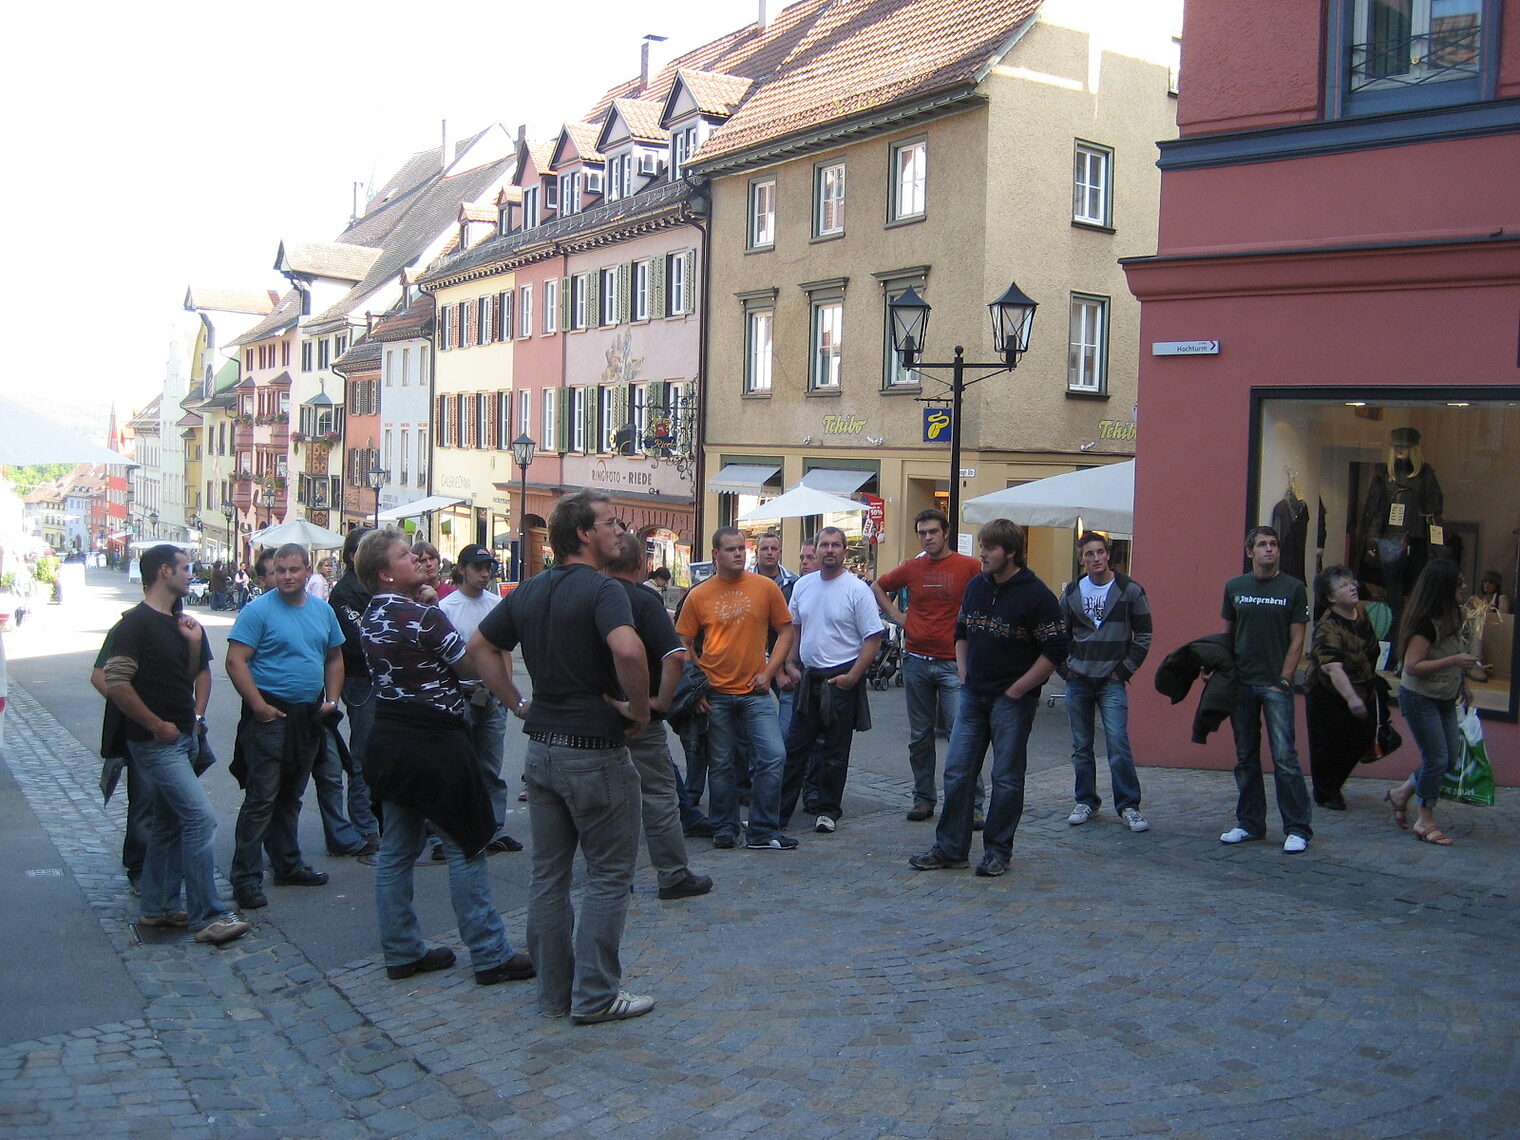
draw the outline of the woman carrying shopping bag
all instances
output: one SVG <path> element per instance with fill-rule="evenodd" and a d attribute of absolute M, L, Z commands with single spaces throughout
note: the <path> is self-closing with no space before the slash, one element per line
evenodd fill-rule
<path fill-rule="evenodd" d="M 1399 695 L 1400 707 L 1421 754 L 1421 767 L 1402 784 L 1385 794 L 1397 825 L 1406 829 L 1409 803 L 1418 796 L 1418 814 L 1413 827 L 1416 839 L 1439 846 L 1450 846 L 1453 841 L 1437 828 L 1434 813 L 1445 772 L 1456 763 L 1460 752 L 1457 704 L 1459 698 L 1470 705 L 1472 697 L 1464 675 L 1480 659 L 1465 651 L 1462 608 L 1469 591 L 1459 567 L 1445 558 L 1430 561 L 1420 574 L 1404 612 L 1399 637 L 1403 670 Z"/>

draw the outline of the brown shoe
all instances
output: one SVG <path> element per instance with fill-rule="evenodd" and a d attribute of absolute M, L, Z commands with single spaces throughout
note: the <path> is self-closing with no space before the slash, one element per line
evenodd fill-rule
<path fill-rule="evenodd" d="M 927 820 L 933 817 L 935 809 L 933 804 L 918 799 L 906 815 L 907 821 L 919 822 Z"/>
<path fill-rule="evenodd" d="M 518 952 L 504 962 L 490 969 L 476 972 L 475 979 L 478 985 L 493 985 L 505 981 L 527 980 L 536 977 L 536 969 L 527 954 Z"/>

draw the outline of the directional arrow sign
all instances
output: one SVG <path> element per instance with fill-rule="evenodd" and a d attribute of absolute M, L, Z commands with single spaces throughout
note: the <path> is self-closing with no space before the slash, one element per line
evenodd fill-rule
<path fill-rule="evenodd" d="M 1153 342 L 1152 347 L 1153 355 L 1213 355 L 1219 353 L 1221 343 L 1217 340 L 1194 340 L 1192 341 L 1171 341 Z"/>

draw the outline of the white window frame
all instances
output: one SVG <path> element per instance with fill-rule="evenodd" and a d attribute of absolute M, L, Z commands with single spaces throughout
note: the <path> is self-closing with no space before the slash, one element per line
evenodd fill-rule
<path fill-rule="evenodd" d="M 384 359 L 385 387 L 394 387 L 396 383 L 396 369 L 395 365 L 396 353 L 395 349 L 386 349 Z"/>
<path fill-rule="evenodd" d="M 588 328 L 587 297 L 589 289 L 589 274 L 575 274 L 571 279 L 571 292 L 570 311 L 571 319 L 569 325 L 569 330 L 580 330 Z"/>
<path fill-rule="evenodd" d="M 632 273 L 631 319 L 635 321 L 644 321 L 650 318 L 651 263 L 646 259 L 634 263 Z"/>
<path fill-rule="evenodd" d="M 846 163 L 841 159 L 818 164 L 814 172 L 814 238 L 820 238 L 840 236 L 845 232 L 845 185 Z"/>
<path fill-rule="evenodd" d="M 402 388 L 410 386 L 410 370 L 411 356 L 409 347 L 403 347 L 400 354 L 401 360 L 400 385 Z"/>
<path fill-rule="evenodd" d="M 580 170 L 559 174 L 558 216 L 563 217 L 581 212 L 581 193 L 582 183 Z"/>
<path fill-rule="evenodd" d="M 746 314 L 744 388 L 744 394 L 770 394 L 773 386 L 773 341 L 775 312 L 772 307 L 748 309 Z"/>
<path fill-rule="evenodd" d="M 598 453 L 609 453 L 613 451 L 612 436 L 622 425 L 615 423 L 617 407 L 617 385 L 606 384 L 597 387 L 597 413 L 596 418 L 597 438 L 594 442 Z"/>
<path fill-rule="evenodd" d="M 892 320 L 890 304 L 911 287 L 921 295 L 926 291 L 926 285 L 923 279 L 896 279 L 885 289 L 884 304 L 883 391 L 919 390 L 922 386 L 922 378 L 918 371 L 904 367 L 894 347 L 892 339 Z"/>
<path fill-rule="evenodd" d="M 532 410 L 531 389 L 524 388 L 517 391 L 516 434 L 529 434 L 532 423 L 531 408 Z M 510 446 L 510 439 L 507 444 Z"/>
<path fill-rule="evenodd" d="M 524 284 L 519 288 L 520 300 L 520 309 L 519 336 L 524 337 L 531 336 L 533 324 L 533 288 L 531 284 Z"/>
<path fill-rule="evenodd" d="M 557 278 L 550 278 L 543 281 L 544 303 L 542 316 L 543 334 L 552 334 L 558 331 L 558 318 L 559 302 L 558 298 L 559 282 Z"/>
<path fill-rule="evenodd" d="M 543 388 L 541 392 L 540 427 L 540 446 L 544 452 L 557 452 L 559 440 L 559 403 L 558 388 Z"/>
<path fill-rule="evenodd" d="M 1098 144 L 1077 139 L 1074 148 L 1073 197 L 1073 223 L 1111 228 L 1112 222 L 1113 149 Z"/>
<path fill-rule="evenodd" d="M 1068 392 L 1095 395 L 1106 394 L 1110 298 L 1100 295 L 1073 292 L 1071 296 L 1069 311 Z"/>
<path fill-rule="evenodd" d="M 427 468 L 431 436 L 429 424 L 425 423 L 418 426 L 416 441 L 416 487 L 426 490 L 427 484 Z"/>
<path fill-rule="evenodd" d="M 927 140 L 921 138 L 894 144 L 891 149 L 891 221 L 918 220 L 926 215 L 927 155 Z"/>
<path fill-rule="evenodd" d="M 492 337 L 493 311 L 493 298 L 490 294 L 479 298 L 477 302 L 475 346 L 483 346 L 491 343 Z"/>
<path fill-rule="evenodd" d="M 473 446 L 478 449 L 485 450 L 490 449 L 492 445 L 489 432 L 490 393 L 481 392 L 476 394 L 474 401 L 473 415 L 474 423 L 472 424 L 474 437 Z"/>
<path fill-rule="evenodd" d="M 569 420 L 570 436 L 567 451 L 582 454 L 586 453 L 585 427 L 586 423 L 585 405 L 586 389 L 583 385 L 565 388 L 568 394 L 569 406 Z"/>
<path fill-rule="evenodd" d="M 843 296 L 814 299 L 811 304 L 809 378 L 809 391 L 836 392 L 842 390 L 843 312 Z"/>
<path fill-rule="evenodd" d="M 674 316 L 686 314 L 691 311 L 690 283 L 687 279 L 688 251 L 681 251 L 667 255 L 666 273 L 667 315 Z"/>
<path fill-rule="evenodd" d="M 540 201 L 540 190 L 538 186 L 523 187 L 522 210 L 522 223 L 520 229 L 525 230 L 536 228 L 540 223 L 541 218 Z"/>
<path fill-rule="evenodd" d="M 620 276 L 618 267 L 611 267 L 600 270 L 599 324 L 604 327 L 618 324 L 621 310 L 620 285 Z"/>
<path fill-rule="evenodd" d="M 509 451 L 512 438 L 511 428 L 515 425 L 512 413 L 512 398 L 513 394 L 511 390 L 498 390 L 496 394 L 496 446 L 498 450 Z"/>
<path fill-rule="evenodd" d="M 749 203 L 748 248 L 753 250 L 773 248 L 775 243 L 775 209 L 776 181 L 774 177 L 754 181 L 750 185 Z"/>

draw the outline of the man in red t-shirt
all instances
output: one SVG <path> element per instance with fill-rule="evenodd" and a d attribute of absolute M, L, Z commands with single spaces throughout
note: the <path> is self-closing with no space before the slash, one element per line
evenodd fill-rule
<path fill-rule="evenodd" d="M 941 718 L 948 732 L 952 728 L 958 708 L 961 684 L 956 661 L 954 635 L 956 621 L 967 584 L 982 570 L 979 560 L 950 550 L 948 518 L 933 507 L 918 513 L 914 527 L 924 552 L 878 578 L 871 586 L 883 614 L 906 630 L 904 677 L 910 733 L 909 760 L 914 782 L 914 803 L 906 819 L 919 822 L 933 817 L 936 801 L 936 770 L 935 727 Z M 974 804 L 974 827 L 982 821 L 986 787 L 978 776 Z M 899 609 L 890 596 L 905 588 L 909 594 L 907 610 Z"/>

